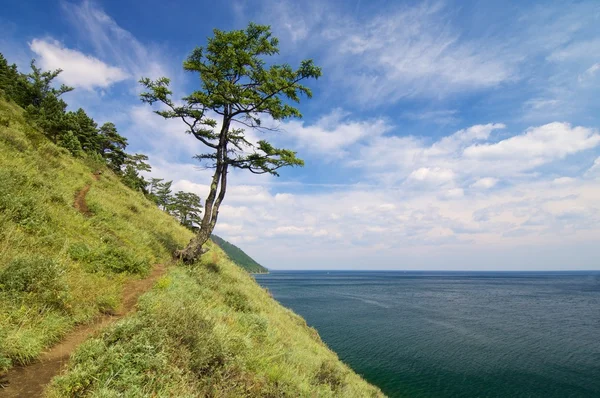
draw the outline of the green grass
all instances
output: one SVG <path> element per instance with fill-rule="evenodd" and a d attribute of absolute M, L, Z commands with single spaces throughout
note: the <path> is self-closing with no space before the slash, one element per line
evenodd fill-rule
<path fill-rule="evenodd" d="M 139 194 L 125 187 L 116 176 L 92 159 L 71 157 L 66 151 L 50 143 L 24 120 L 22 109 L 0 100 L 0 126 L 0 370 L 32 361 L 47 347 L 58 341 L 77 324 L 89 322 L 99 314 L 114 311 L 120 304 L 122 287 L 129 279 L 143 277 L 154 263 L 169 262 L 173 249 L 186 244 L 192 234 Z M 47 394 L 52 397 L 174 396 L 179 397 L 299 397 L 365 397 L 382 395 L 338 360 L 302 318 L 280 305 L 243 270 L 230 261 L 222 250 L 212 243 L 210 251 L 193 267 L 173 267 L 140 299 L 138 311 L 113 325 L 80 346 L 72 357 L 65 373 L 54 380 Z M 89 184 L 87 203 L 92 214 L 87 218 L 72 207 L 76 193 Z M 102 169 L 100 180 L 95 181 L 91 174 Z"/>

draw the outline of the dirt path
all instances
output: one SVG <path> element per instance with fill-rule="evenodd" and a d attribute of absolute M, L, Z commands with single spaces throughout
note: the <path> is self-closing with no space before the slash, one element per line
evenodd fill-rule
<path fill-rule="evenodd" d="M 88 193 L 91 186 L 87 185 L 77 193 L 75 199 L 74 204 L 75 210 L 76 208 L 79 212 L 88 217 L 92 215 L 91 212 L 88 207 L 85 199 L 87 194 Z"/>
<path fill-rule="evenodd" d="M 93 215 L 89 209 L 86 202 L 86 196 L 92 186 L 89 184 L 84 187 L 84 188 L 77 192 L 74 202 L 74 206 L 79 212 L 88 217 Z M 97 171 L 92 174 L 92 178 L 96 181 L 100 180 L 101 171 Z"/>
<path fill-rule="evenodd" d="M 157 264 L 148 278 L 133 281 L 127 284 L 124 289 L 121 309 L 114 315 L 106 315 L 99 317 L 92 323 L 77 327 L 59 343 L 41 355 L 38 361 L 26 366 L 17 366 L 8 371 L 3 380 L 7 383 L 6 388 L 0 388 L 0 398 L 27 397 L 41 397 L 47 384 L 60 372 L 77 346 L 107 326 L 135 310 L 135 306 L 139 297 L 151 288 L 158 278 L 165 273 L 166 267 Z"/>

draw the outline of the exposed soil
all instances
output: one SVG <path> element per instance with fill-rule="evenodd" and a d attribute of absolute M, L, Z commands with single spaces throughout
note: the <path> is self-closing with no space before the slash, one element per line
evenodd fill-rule
<path fill-rule="evenodd" d="M 77 327 L 64 338 L 61 342 L 42 354 L 36 362 L 26 366 L 17 366 L 8 371 L 3 378 L 4 388 L 0 388 L 0 397 L 4 398 L 23 397 L 42 397 L 46 386 L 54 376 L 59 374 L 67 362 L 72 352 L 83 342 L 100 331 L 100 330 L 135 310 L 138 298 L 144 293 L 149 290 L 166 269 L 164 265 L 156 265 L 149 277 L 141 280 L 130 281 L 124 288 L 121 308 L 116 314 L 99 316 L 94 322 Z"/>
<path fill-rule="evenodd" d="M 90 188 L 90 185 L 86 185 L 83 189 L 79 191 L 76 195 L 74 203 L 74 206 L 79 212 L 88 217 L 92 215 L 92 214 L 88 207 L 85 199 L 88 192 Z"/>

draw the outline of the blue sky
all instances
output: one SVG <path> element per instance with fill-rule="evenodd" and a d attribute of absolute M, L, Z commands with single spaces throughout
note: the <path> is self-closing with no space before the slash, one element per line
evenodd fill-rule
<path fill-rule="evenodd" d="M 270 138 L 277 144 L 295 149 L 306 162 L 305 168 L 284 170 L 280 178 L 233 173 L 216 232 L 242 247 L 260 262 L 272 269 L 387 269 L 564 270 L 600 268 L 600 83 L 600 4 L 596 2 L 499 2 L 297 1 L 118 1 L 6 1 L 0 19 L 0 51 L 24 70 L 32 57 L 45 69 L 63 68 L 62 81 L 77 88 L 65 97 L 72 107 L 84 107 L 98 122 L 113 121 L 130 142 L 130 150 L 149 154 L 154 176 L 172 179 L 176 188 L 206 194 L 209 175 L 191 159 L 203 149 L 177 122 L 166 122 L 138 100 L 140 76 L 169 76 L 178 97 L 197 87 L 195 76 L 183 73 L 181 63 L 194 46 L 201 46 L 214 29 L 243 29 L 249 21 L 271 25 L 282 51 L 271 62 L 296 64 L 308 57 L 323 67 L 323 78 L 310 83 L 315 97 L 300 104 L 303 119 L 284 121 Z M 248 131 L 250 138 L 258 139 L 262 133 Z"/>

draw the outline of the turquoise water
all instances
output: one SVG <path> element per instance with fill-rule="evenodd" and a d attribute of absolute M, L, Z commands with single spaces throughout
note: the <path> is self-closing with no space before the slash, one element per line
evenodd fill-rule
<path fill-rule="evenodd" d="M 270 290 L 276 299 L 305 318 L 309 324 L 316 327 L 324 341 L 352 368 L 391 397 L 600 397 L 600 273 L 494 273 L 356 272 L 275 272 L 265 275 L 256 275 L 257 282 Z"/>

